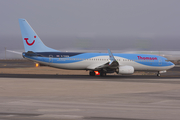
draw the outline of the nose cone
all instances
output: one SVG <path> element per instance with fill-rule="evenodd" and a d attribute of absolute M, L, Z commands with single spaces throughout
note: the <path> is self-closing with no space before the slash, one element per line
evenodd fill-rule
<path fill-rule="evenodd" d="M 170 68 L 172 68 L 176 65 L 174 63 L 170 62 L 169 61 Z"/>

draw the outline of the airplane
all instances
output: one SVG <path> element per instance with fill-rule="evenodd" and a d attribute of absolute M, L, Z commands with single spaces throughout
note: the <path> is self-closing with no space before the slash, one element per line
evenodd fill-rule
<path fill-rule="evenodd" d="M 103 53 L 73 52 L 62 52 L 58 50 L 56 50 L 46 46 L 41 40 L 30 25 L 25 19 L 19 19 L 19 23 L 23 41 L 25 52 L 22 53 L 23 58 L 33 61 L 42 65 L 58 68 L 62 69 L 77 70 L 85 70 L 89 71 L 89 75 L 92 76 L 98 75 L 102 76 L 106 76 L 107 73 L 115 73 L 125 75 L 130 75 L 134 73 L 134 71 L 152 71 L 157 72 L 157 76 L 160 76 L 162 72 L 163 73 L 164 73 L 169 69 L 173 68 L 175 65 L 171 62 L 169 61 L 165 58 L 161 56 L 146 54 L 138 54 L 116 53 L 112 53 L 110 49 L 109 48 L 107 53 Z"/>

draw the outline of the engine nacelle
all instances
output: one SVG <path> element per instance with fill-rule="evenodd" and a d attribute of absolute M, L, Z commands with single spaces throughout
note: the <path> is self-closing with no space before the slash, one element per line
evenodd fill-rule
<path fill-rule="evenodd" d="M 134 68 L 131 66 L 120 66 L 119 68 L 119 72 L 117 73 L 122 74 L 133 74 L 134 72 Z"/>

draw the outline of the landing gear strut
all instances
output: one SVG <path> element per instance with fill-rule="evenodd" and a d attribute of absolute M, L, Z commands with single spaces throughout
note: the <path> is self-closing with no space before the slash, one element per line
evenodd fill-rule
<path fill-rule="evenodd" d="M 162 75 L 158 72 L 157 76 L 160 77 Z"/>
<path fill-rule="evenodd" d="M 102 71 L 100 72 L 100 76 L 106 76 L 106 73 Z"/>
<path fill-rule="evenodd" d="M 95 76 L 95 72 L 94 71 L 90 71 L 89 74 L 91 76 Z"/>

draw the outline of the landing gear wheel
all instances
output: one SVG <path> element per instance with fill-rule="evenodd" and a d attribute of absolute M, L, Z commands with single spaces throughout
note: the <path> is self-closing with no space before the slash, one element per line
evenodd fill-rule
<path fill-rule="evenodd" d="M 100 72 L 100 76 L 106 76 L 106 73 L 104 72 Z"/>
<path fill-rule="evenodd" d="M 156 75 L 159 77 L 162 75 L 159 73 Z"/>
<path fill-rule="evenodd" d="M 91 76 L 95 76 L 95 72 L 94 71 L 90 71 L 89 74 Z"/>

